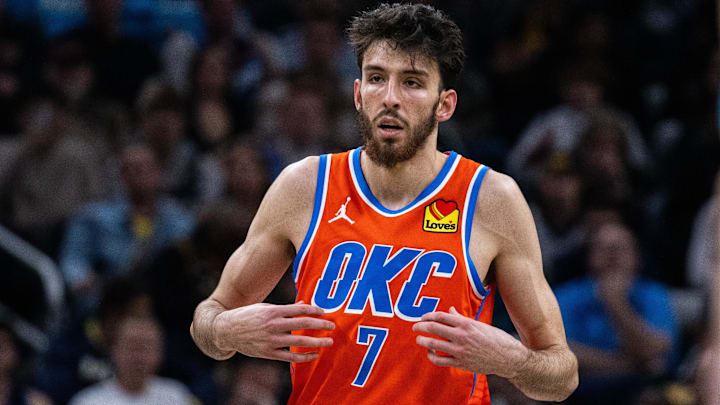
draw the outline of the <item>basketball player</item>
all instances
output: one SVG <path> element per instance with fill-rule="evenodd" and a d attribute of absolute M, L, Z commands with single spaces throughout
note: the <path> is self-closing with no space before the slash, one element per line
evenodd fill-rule
<path fill-rule="evenodd" d="M 576 359 L 567 346 L 557 302 L 543 275 L 538 240 L 528 206 L 514 180 L 454 153 L 437 151 L 438 123 L 451 119 L 459 97 L 453 87 L 464 58 L 460 29 L 442 13 L 426 5 L 382 5 L 355 18 L 348 31 L 356 49 L 362 76 L 354 82 L 354 101 L 365 146 L 344 153 L 307 158 L 286 168 L 267 192 L 245 242 L 229 259 L 217 288 L 196 310 L 191 332 L 200 349 L 215 359 L 227 359 L 236 353 L 291 362 L 293 388 L 290 404 L 402 404 L 407 403 L 490 404 L 485 374 L 495 374 L 508 379 L 531 399 L 560 401 L 572 393 L 578 383 Z M 259 303 L 267 296 L 291 263 L 297 290 L 296 304 L 281 306 Z M 520 340 L 490 325 L 494 295 L 499 288 L 520 336 Z"/>

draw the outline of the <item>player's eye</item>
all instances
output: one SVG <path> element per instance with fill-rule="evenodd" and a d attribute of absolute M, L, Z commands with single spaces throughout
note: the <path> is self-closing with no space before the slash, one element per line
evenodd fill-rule
<path fill-rule="evenodd" d="M 380 75 L 374 74 L 368 78 L 368 79 L 370 83 L 378 83 L 382 81 L 382 77 Z"/>
<path fill-rule="evenodd" d="M 414 79 L 407 79 L 405 82 L 406 86 L 414 88 L 421 87 L 421 83 L 418 81 Z"/>

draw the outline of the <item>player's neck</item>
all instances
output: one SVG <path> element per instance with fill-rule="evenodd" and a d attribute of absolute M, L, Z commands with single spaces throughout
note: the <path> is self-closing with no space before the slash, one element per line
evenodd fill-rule
<path fill-rule="evenodd" d="M 136 376 L 130 376 L 116 375 L 116 383 L 124 392 L 132 394 L 139 394 L 143 392 L 147 384 L 147 380 L 135 377 Z"/>
<path fill-rule="evenodd" d="M 436 143 L 428 142 L 410 159 L 400 163 L 391 168 L 384 167 L 374 162 L 365 154 L 361 154 L 361 166 L 364 177 L 373 194 L 383 206 L 391 210 L 401 209 L 413 201 L 438 175 L 447 159 L 447 155 L 440 152 L 436 149 Z"/>

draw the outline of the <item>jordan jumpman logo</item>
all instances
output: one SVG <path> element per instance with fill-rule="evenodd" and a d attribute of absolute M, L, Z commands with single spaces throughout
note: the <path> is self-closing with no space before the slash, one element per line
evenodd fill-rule
<path fill-rule="evenodd" d="M 343 219 L 347 220 L 350 224 L 354 224 L 355 222 L 347 216 L 346 209 L 347 211 L 347 206 L 351 198 L 347 196 L 347 199 L 345 203 L 341 205 L 341 206 L 335 215 L 335 217 L 329 220 L 328 223 L 331 223 L 339 219 Z"/>

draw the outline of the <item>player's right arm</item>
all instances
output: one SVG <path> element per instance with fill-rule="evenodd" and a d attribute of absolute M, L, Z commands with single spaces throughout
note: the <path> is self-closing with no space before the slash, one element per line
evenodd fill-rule
<path fill-rule="evenodd" d="M 290 331 L 304 329 L 319 329 L 330 330 L 335 327 L 331 321 L 305 316 L 310 315 L 318 316 L 324 314 L 320 308 L 302 303 L 287 305 L 260 304 L 276 285 L 292 261 L 297 247 L 303 239 L 311 218 L 318 168 L 318 157 L 311 157 L 289 166 L 279 176 L 269 189 L 250 227 L 245 241 L 231 256 L 226 264 L 218 285 L 209 298 L 199 304 L 196 309 L 190 332 L 198 347 L 207 355 L 218 360 L 226 359 L 238 352 L 248 356 L 295 362 L 309 361 L 317 358 L 317 353 L 294 353 L 287 350 L 288 346 L 321 347 L 332 345 L 332 339 L 293 335 Z"/>

